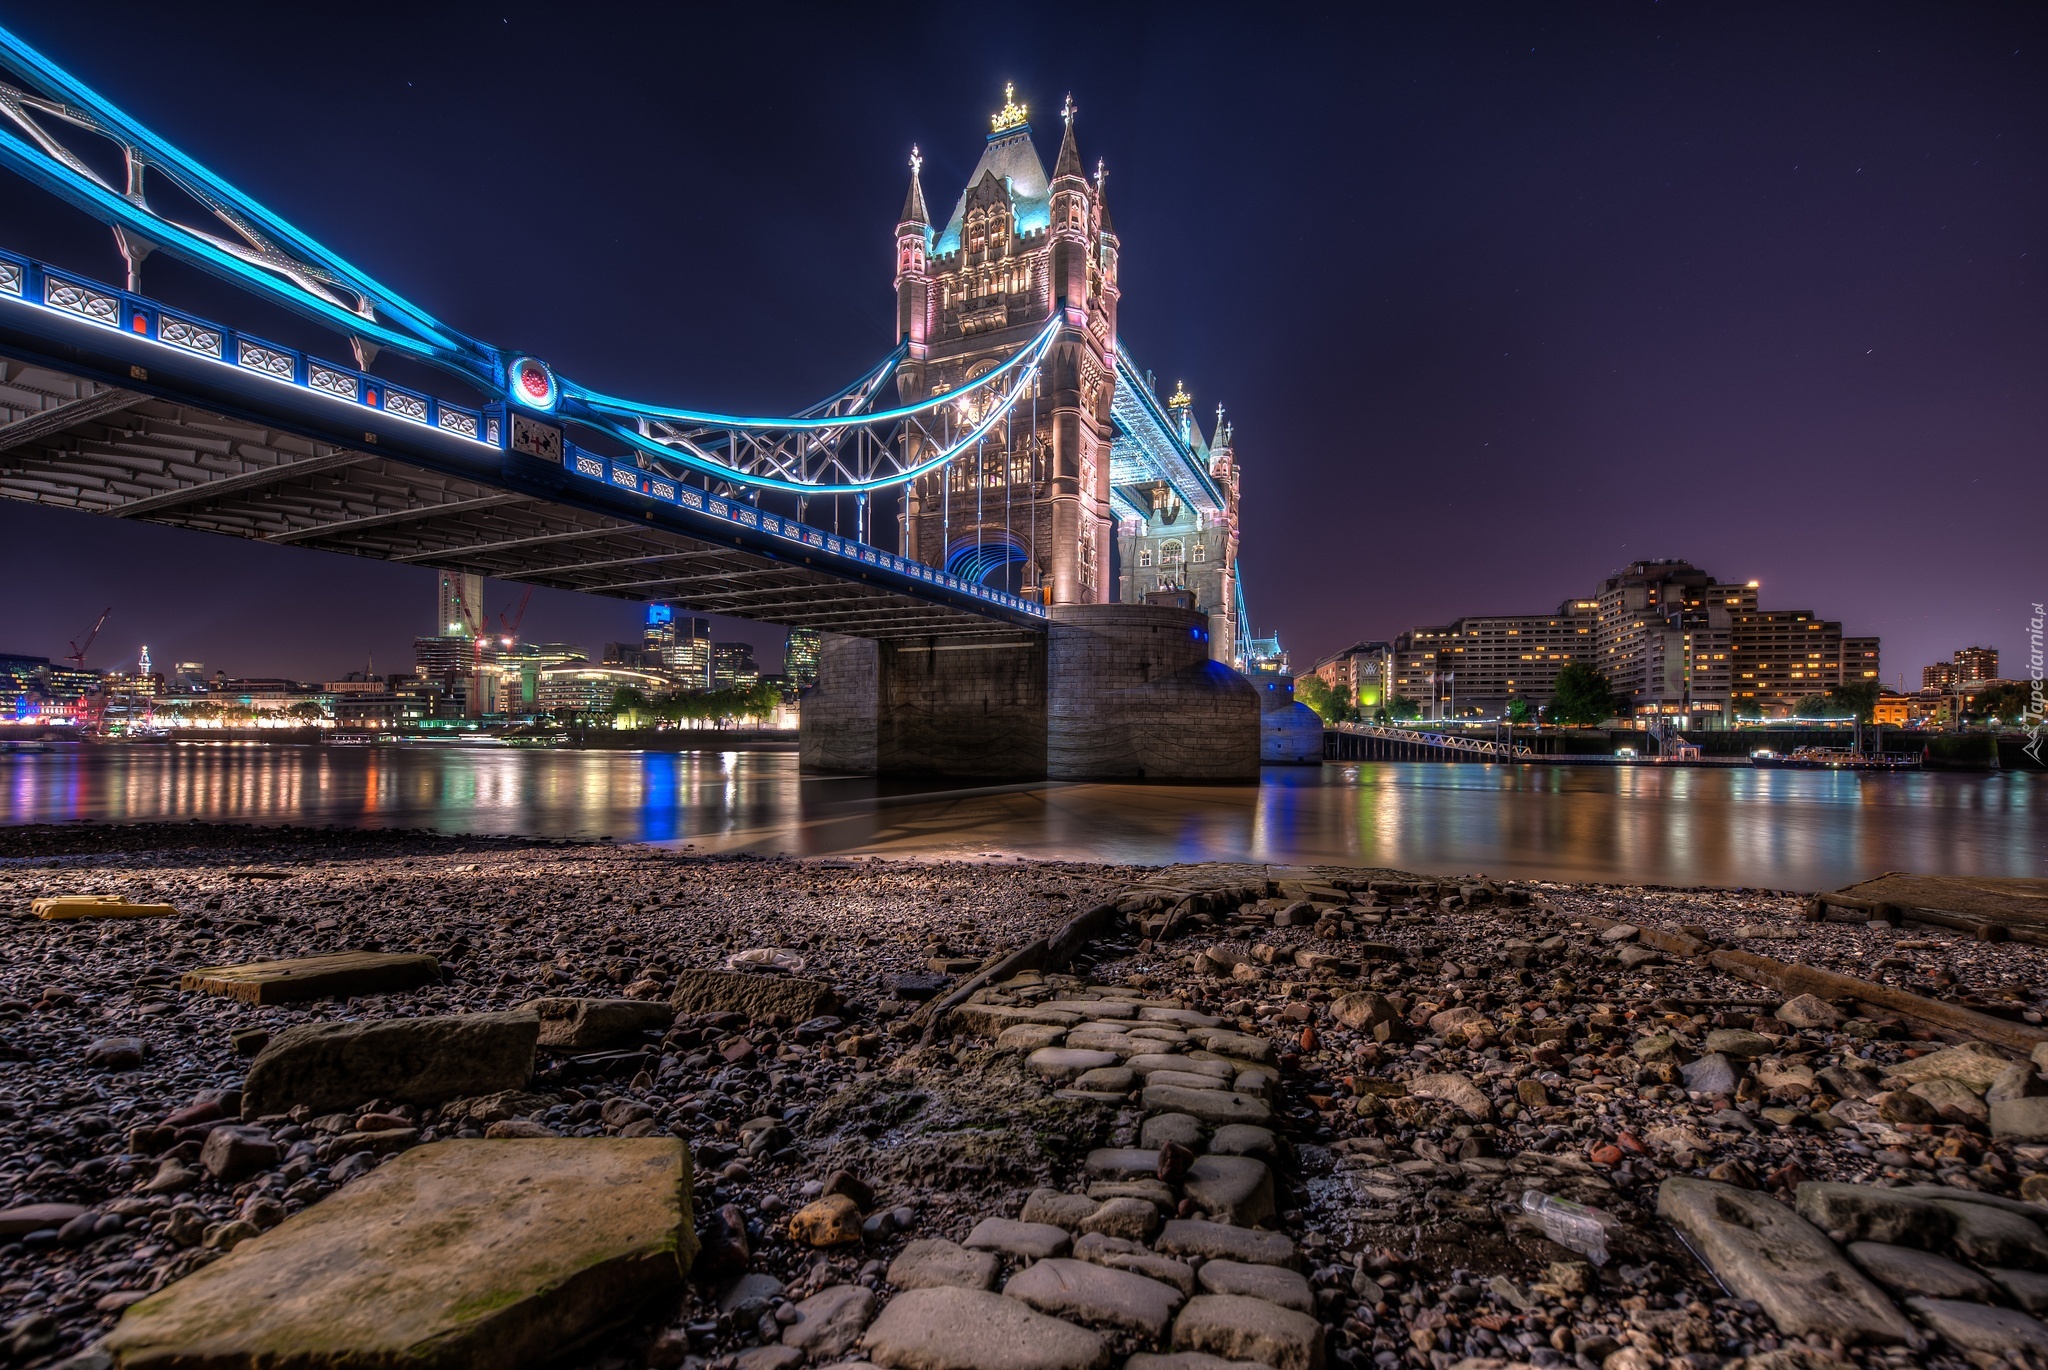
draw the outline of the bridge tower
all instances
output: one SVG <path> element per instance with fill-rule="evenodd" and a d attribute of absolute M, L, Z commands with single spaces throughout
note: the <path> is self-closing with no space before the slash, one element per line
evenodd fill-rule
<path fill-rule="evenodd" d="M 1051 178 L 1047 178 L 1022 106 L 1007 87 L 979 161 L 943 228 L 928 220 L 917 156 L 897 238 L 897 329 L 910 354 L 898 374 L 899 395 L 905 404 L 944 394 L 986 374 L 1032 341 L 1056 314 L 1062 321 L 1032 403 L 1021 404 L 968 456 L 917 480 L 906 492 L 902 532 L 904 556 L 1056 605 L 1114 602 L 1117 588 L 1110 573 L 1115 524 L 1110 504 L 1111 403 L 1116 382 L 1117 241 L 1106 210 L 1103 176 L 1088 177 L 1078 152 L 1072 99 L 1062 108 L 1063 135 Z"/>

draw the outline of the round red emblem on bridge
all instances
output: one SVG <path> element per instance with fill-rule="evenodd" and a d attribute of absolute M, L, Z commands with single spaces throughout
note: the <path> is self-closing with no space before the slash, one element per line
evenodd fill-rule
<path fill-rule="evenodd" d="M 514 362 L 510 370 L 515 398 L 529 406 L 543 409 L 552 408 L 558 393 L 555 379 L 544 363 L 529 357 L 523 357 Z"/>

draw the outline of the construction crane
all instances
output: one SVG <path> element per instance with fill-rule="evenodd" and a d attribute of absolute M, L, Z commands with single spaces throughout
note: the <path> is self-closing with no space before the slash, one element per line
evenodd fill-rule
<path fill-rule="evenodd" d="M 69 645 L 71 649 L 66 657 L 78 670 L 84 670 L 86 655 L 111 613 L 111 606 L 104 609 L 91 629 L 85 636 L 84 646 L 80 645 L 76 639 L 72 640 Z"/>
<path fill-rule="evenodd" d="M 501 646 L 507 650 L 515 643 L 520 626 L 535 588 L 528 584 L 517 606 L 508 620 L 503 610 L 498 614 L 501 631 Z"/>

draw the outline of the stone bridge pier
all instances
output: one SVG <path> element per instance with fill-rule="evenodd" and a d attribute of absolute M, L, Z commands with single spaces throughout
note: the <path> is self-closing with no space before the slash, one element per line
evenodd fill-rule
<path fill-rule="evenodd" d="M 1206 614 L 1151 605 L 1087 604 L 1052 608 L 1049 632 L 975 641 L 883 642 L 834 635 L 824 638 L 817 684 L 802 697 L 801 762 L 805 770 L 893 776 L 998 780 L 1036 779 L 1255 783 L 1260 763 L 1260 701 L 1251 681 L 1210 658 Z"/>

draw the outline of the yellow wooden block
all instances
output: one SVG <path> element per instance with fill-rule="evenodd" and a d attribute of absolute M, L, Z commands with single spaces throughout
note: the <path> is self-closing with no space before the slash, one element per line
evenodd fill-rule
<path fill-rule="evenodd" d="M 171 917 L 177 915 L 175 907 L 168 904 L 135 904 L 118 895 L 69 895 L 37 899 L 32 902 L 31 911 L 36 918 L 46 920 L 71 920 L 89 918 L 112 918 L 121 919 Z"/>

